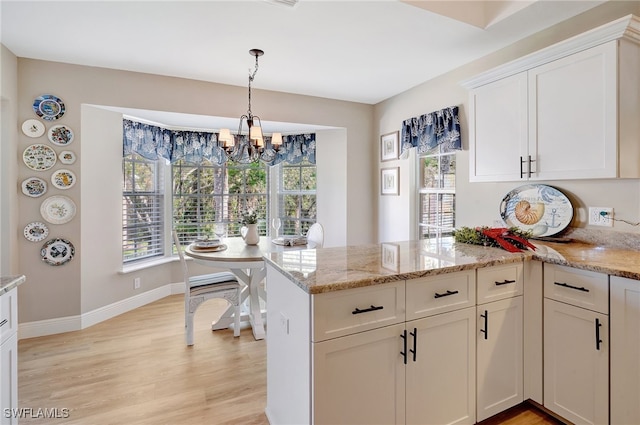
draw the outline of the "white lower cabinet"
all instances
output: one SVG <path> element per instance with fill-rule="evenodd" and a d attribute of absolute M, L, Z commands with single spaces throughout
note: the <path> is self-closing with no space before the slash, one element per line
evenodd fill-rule
<path fill-rule="evenodd" d="M 17 339 L 17 288 L 15 288 L 0 296 L 0 425 L 12 425 L 17 424 L 17 416 L 11 414 L 11 409 L 17 409 L 18 405 L 18 401 L 17 380 L 18 376 L 17 363 L 17 354 L 18 350 Z"/>
<path fill-rule="evenodd" d="M 475 407 L 476 403 L 475 384 L 475 307 L 471 307 L 412 321 L 406 324 L 407 349 L 406 386 L 406 424 L 475 424 Z"/>
<path fill-rule="evenodd" d="M 0 367 L 2 371 L 0 378 L 0 424 L 5 425 L 13 425 L 18 423 L 16 415 L 10 413 L 18 407 L 17 392 L 17 335 L 15 333 L 0 345 Z"/>
<path fill-rule="evenodd" d="M 333 339 L 313 344 L 313 424 L 400 424 L 404 422 L 405 378 L 405 366 L 399 353 L 401 348 L 400 337 L 405 328 L 404 323 Z"/>
<path fill-rule="evenodd" d="M 610 373 L 611 396 L 610 398 L 611 424 L 640 424 L 640 281 L 612 276 L 610 280 L 610 313 L 611 341 L 610 354 L 611 358 Z"/>
<path fill-rule="evenodd" d="M 523 300 L 522 296 L 510 298 L 481 305 L 477 307 L 479 333 L 477 337 L 477 422 L 481 421 L 523 402 Z"/>
<path fill-rule="evenodd" d="M 454 424 L 475 424 L 475 307 L 465 309 L 416 320 L 403 324 L 394 325 L 313 344 L 314 383 L 313 406 L 313 417 L 316 424 Z"/>
<path fill-rule="evenodd" d="M 607 315 L 549 299 L 544 299 L 544 406 L 553 412 L 574 423 L 585 424 L 607 424 L 609 420 L 609 408 L 609 356 L 608 319 Z"/>
<path fill-rule="evenodd" d="M 600 425 L 609 423 L 609 275 L 552 264 L 544 264 L 544 406 L 553 412 L 574 423 Z"/>
<path fill-rule="evenodd" d="M 524 266 L 522 262 L 477 269 L 477 339 L 476 350 L 477 372 L 477 421 L 482 421 L 523 401 L 523 304 Z"/>

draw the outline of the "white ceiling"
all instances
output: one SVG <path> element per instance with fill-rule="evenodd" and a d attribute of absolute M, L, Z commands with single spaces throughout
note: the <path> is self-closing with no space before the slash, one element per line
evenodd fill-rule
<path fill-rule="evenodd" d="M 55 1 L 1 0 L 0 18 L 2 43 L 19 57 L 30 58 L 180 77 L 246 87 L 256 59 L 247 52 L 253 47 L 264 50 L 252 88 L 262 89 L 374 104 L 605 2 L 598 0 L 547 1 L 493 1 L 301 0 L 293 7 L 266 0 L 196 1 Z"/>

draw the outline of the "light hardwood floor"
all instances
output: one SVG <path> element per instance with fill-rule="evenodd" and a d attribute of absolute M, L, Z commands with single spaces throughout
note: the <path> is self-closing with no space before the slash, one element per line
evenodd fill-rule
<path fill-rule="evenodd" d="M 267 424 L 264 408 L 266 401 L 266 341 L 254 341 L 250 328 L 243 328 L 240 337 L 234 339 L 231 330 L 210 331 L 210 323 L 225 306 L 224 300 L 211 300 L 200 306 L 195 318 L 195 345 L 187 348 L 184 339 L 183 296 L 174 295 L 80 331 L 19 341 L 19 407 L 27 409 L 69 409 L 69 418 L 49 419 L 22 417 L 19 424 L 67 424 L 90 425 L 121 424 L 134 425 Z M 558 424 L 552 418 L 535 409 L 519 408 L 485 424 L 535 425 Z"/>

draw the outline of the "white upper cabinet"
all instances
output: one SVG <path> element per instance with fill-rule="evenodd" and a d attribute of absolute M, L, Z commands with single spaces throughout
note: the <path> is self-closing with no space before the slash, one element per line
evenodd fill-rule
<path fill-rule="evenodd" d="M 640 178 L 640 148 L 637 142 L 640 138 L 640 79 L 636 78 L 640 70 L 640 20 L 631 15 L 486 72 L 463 83 L 470 91 L 469 110 L 470 181 L 513 181 L 612 178 Z"/>
<path fill-rule="evenodd" d="M 469 100 L 470 160 L 470 180 L 475 181 L 502 181 L 519 180 L 526 171 L 526 165 L 521 159 L 526 160 L 527 156 L 528 124 L 527 91 L 527 73 L 523 72 L 485 85 L 471 91 Z"/>
<path fill-rule="evenodd" d="M 617 177 L 617 126 L 616 122 L 617 108 L 617 65 L 617 41 L 607 43 L 540 66 L 528 71 L 529 107 L 529 134 L 528 141 L 531 173 L 529 178 L 535 180 L 593 178 L 608 178 Z"/>

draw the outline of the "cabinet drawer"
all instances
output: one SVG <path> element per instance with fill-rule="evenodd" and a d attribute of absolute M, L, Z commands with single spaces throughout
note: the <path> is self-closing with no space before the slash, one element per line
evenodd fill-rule
<path fill-rule="evenodd" d="M 509 298 L 523 294 L 523 262 L 517 263 L 507 264 L 478 269 L 477 272 L 477 294 L 478 304 L 482 304 L 493 301 Z"/>
<path fill-rule="evenodd" d="M 403 322 L 405 321 L 405 281 L 384 284 L 312 295 L 312 341 L 316 342 Z"/>
<path fill-rule="evenodd" d="M 468 271 L 458 272 L 409 280 L 407 282 L 407 299 L 406 303 L 407 313 L 407 321 L 476 305 L 476 273 L 474 269 Z"/>
<path fill-rule="evenodd" d="M 15 288 L 10 291 L 1 295 L 0 298 L 0 344 L 17 332 L 17 288 Z"/>
<path fill-rule="evenodd" d="M 583 270 L 552 264 L 544 264 L 544 297 L 605 314 L 608 314 L 608 275 L 600 273 Z"/>

